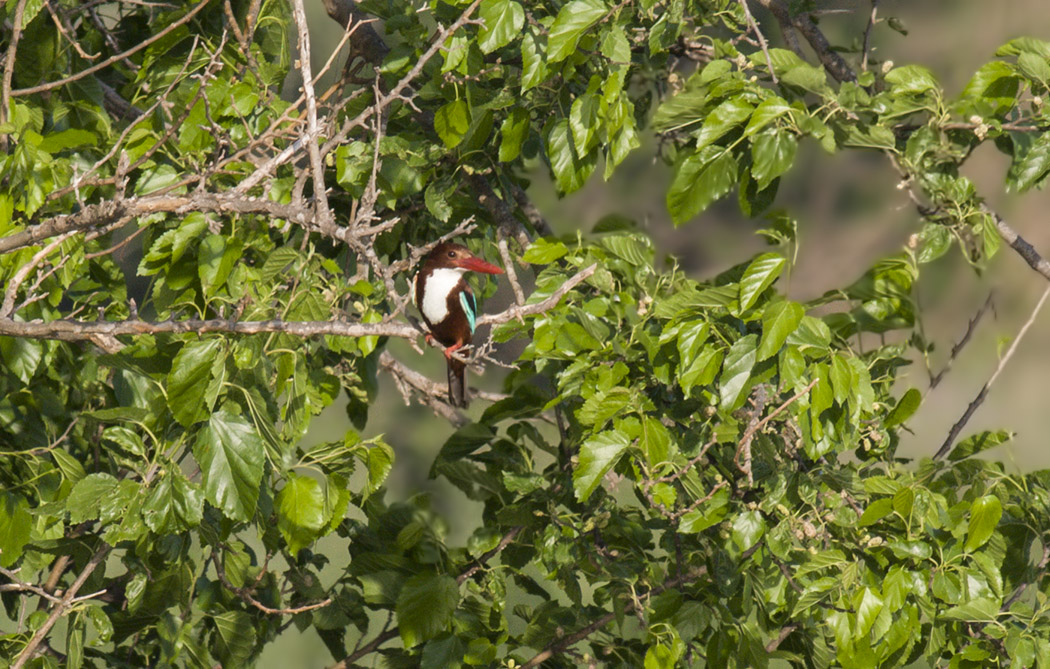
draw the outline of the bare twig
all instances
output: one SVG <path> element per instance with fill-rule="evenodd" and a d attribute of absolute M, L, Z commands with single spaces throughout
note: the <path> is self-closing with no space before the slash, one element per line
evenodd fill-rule
<path fill-rule="evenodd" d="M 0 308 L 0 320 L 9 319 L 14 310 L 15 299 L 19 288 L 31 272 L 35 270 L 37 266 L 59 246 L 75 233 L 67 232 L 53 240 L 38 252 L 16 272 L 6 288 L 3 302 Z"/>
<path fill-rule="evenodd" d="M 1050 295 L 1050 286 L 1047 286 L 1034 308 L 1028 319 L 1022 326 L 1005 354 L 1001 357 L 995 370 L 989 379 L 982 387 L 975 399 L 971 402 L 959 420 L 953 425 L 940 449 L 934 454 L 933 459 L 938 460 L 946 456 L 950 450 L 955 440 L 979 406 L 983 403 L 989 390 L 1015 352 L 1020 343 L 1035 320 L 1044 303 Z"/>
<path fill-rule="evenodd" d="M 597 270 L 597 265 L 593 264 L 578 272 L 567 280 L 548 297 L 537 303 L 511 307 L 498 314 L 484 314 L 478 317 L 477 325 L 492 324 L 502 324 L 526 316 L 546 312 L 555 306 L 565 294 L 592 275 Z"/>
<path fill-rule="evenodd" d="M 868 69 L 870 38 L 873 28 L 877 21 L 877 16 L 879 0 L 871 0 L 871 13 L 863 35 L 862 53 L 861 70 L 866 72 Z"/>
<path fill-rule="evenodd" d="M 609 612 L 578 631 L 563 637 L 552 643 L 539 653 L 522 665 L 522 669 L 527 669 L 538 666 L 556 654 L 564 651 L 604 627 L 616 618 L 616 612 Z M 663 585 L 653 588 L 644 595 L 650 599 L 664 592 L 695 581 L 707 574 L 707 568 L 699 567 L 690 572 L 667 580 Z M 624 604 L 623 614 L 634 613 L 639 604 L 637 599 L 632 599 Z"/>
<path fill-rule="evenodd" d="M 774 69 L 769 51 L 767 42 L 752 14 L 748 5 L 748 0 L 738 0 L 744 11 L 745 17 L 750 29 L 754 33 L 764 55 L 771 78 L 773 84 L 778 84 L 778 80 Z"/>
<path fill-rule="evenodd" d="M 28 660 L 32 658 L 39 646 L 57 621 L 67 613 L 83 584 L 104 560 L 111 550 L 111 546 L 104 543 L 94 554 L 74 581 L 64 593 L 60 602 L 54 605 L 48 618 L 36 632 L 11 666 L 14 669 L 22 669 Z"/>
<path fill-rule="evenodd" d="M 0 90 L 0 124 L 6 123 L 11 94 L 11 86 L 18 43 L 22 33 L 25 8 L 27 0 L 18 0 L 13 17 L 13 28 L 6 54 L 2 83 Z M 0 133 L 0 148 L 6 153 L 8 149 L 8 136 Z"/>
<path fill-rule="evenodd" d="M 969 321 L 965 332 L 961 339 L 954 345 L 950 353 L 949 357 L 941 371 L 935 375 L 931 375 L 929 389 L 932 390 L 938 386 L 944 376 L 949 370 L 959 354 L 969 341 L 977 326 L 984 316 L 994 306 L 994 290 L 988 296 L 983 304 Z"/>
<path fill-rule="evenodd" d="M 269 615 L 293 615 L 325 607 L 333 602 L 332 598 L 328 597 L 321 601 L 297 607 L 281 608 L 267 607 L 252 596 L 252 588 L 240 588 L 233 585 L 229 580 L 225 572 L 222 562 L 217 553 L 213 551 L 211 557 L 219 579 L 223 586 L 236 595 L 244 602 Z M 266 571 L 262 571 L 256 580 L 257 584 Z"/>
<path fill-rule="evenodd" d="M 313 174 L 315 207 L 319 224 L 323 225 L 329 222 L 331 215 L 328 203 L 325 181 L 325 171 L 318 146 L 319 131 L 317 119 L 317 108 L 312 73 L 310 41 L 303 0 L 292 0 L 292 11 L 298 32 L 300 69 L 302 74 L 304 95 L 306 101 L 307 125 L 306 142 Z"/>

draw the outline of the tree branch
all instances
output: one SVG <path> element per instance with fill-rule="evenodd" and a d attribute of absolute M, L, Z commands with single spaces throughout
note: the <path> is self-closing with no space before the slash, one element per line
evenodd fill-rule
<path fill-rule="evenodd" d="M 37 648 L 48 634 L 58 619 L 65 615 L 73 603 L 77 593 L 86 581 L 99 565 L 103 563 L 112 548 L 108 544 L 104 544 L 98 549 L 75 580 L 65 592 L 59 603 L 54 605 L 51 613 L 42 626 L 38 629 L 12 665 L 10 669 L 22 669 L 28 660 L 32 658 Z"/>
<path fill-rule="evenodd" d="M 977 409 L 984 401 L 990 388 L 1010 360 L 1047 299 L 1050 295 L 1050 285 L 1048 285 L 1038 301 L 1028 319 L 1021 328 L 1008 349 L 999 361 L 998 365 L 988 381 L 984 384 L 976 397 L 969 405 L 958 421 L 953 425 L 940 449 L 934 454 L 933 459 L 938 461 L 947 455 L 957 437 Z"/>
<path fill-rule="evenodd" d="M 200 0 L 202 1 L 185 15 L 155 34 L 130 49 L 115 55 L 97 64 L 62 79 L 28 88 L 12 90 L 11 96 L 24 96 L 48 91 L 78 80 L 105 68 L 133 54 L 146 48 L 193 19 L 200 11 L 210 4 L 211 0 Z"/>
<path fill-rule="evenodd" d="M 825 36 L 807 14 L 792 15 L 788 6 L 784 0 L 757 0 L 761 5 L 770 11 L 780 24 L 785 36 L 790 28 L 798 30 L 811 46 L 822 64 L 831 76 L 840 82 L 855 81 L 856 75 L 850 66 L 837 52 L 833 51 Z"/>

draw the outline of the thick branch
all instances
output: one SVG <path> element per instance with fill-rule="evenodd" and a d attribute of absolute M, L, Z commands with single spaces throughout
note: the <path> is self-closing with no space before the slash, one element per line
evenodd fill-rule
<path fill-rule="evenodd" d="M 84 230 L 107 225 L 126 217 L 134 217 L 157 213 L 187 214 L 194 211 L 227 214 L 259 214 L 290 221 L 313 230 L 313 213 L 307 207 L 274 202 L 263 198 L 215 194 L 206 192 L 195 192 L 189 195 L 164 195 L 118 200 L 110 200 L 87 206 L 73 214 L 56 216 L 19 232 L 0 238 L 0 254 L 23 247 L 33 245 L 51 237 L 75 230 Z M 351 235 L 349 230 L 333 226 L 324 230 L 315 228 L 345 242 Z"/>
<path fill-rule="evenodd" d="M 112 336 L 171 333 L 218 333 L 241 334 L 283 333 L 303 337 L 330 335 L 351 337 L 380 336 L 414 338 L 421 335 L 419 330 L 406 323 L 395 322 L 370 324 L 339 321 L 240 321 L 224 319 L 199 320 L 195 319 L 152 322 L 135 319 L 119 321 L 87 321 L 65 320 L 20 322 L 9 319 L 0 319 L 0 335 L 73 341 L 85 340 L 97 335 Z"/>
<path fill-rule="evenodd" d="M 761 5 L 770 11 L 780 24 L 783 32 L 787 35 L 790 28 L 796 29 L 806 39 L 829 74 L 839 82 L 856 81 L 856 75 L 846 61 L 836 52 L 832 50 L 831 46 L 825 36 L 807 14 L 803 13 L 793 16 L 785 0 L 757 0 Z"/>
<path fill-rule="evenodd" d="M 1046 279 L 1050 280 L 1050 262 L 1044 258 L 1022 237 L 997 213 L 985 206 L 984 211 L 993 218 L 998 232 L 1001 238 L 1024 259 L 1027 264 Z"/>

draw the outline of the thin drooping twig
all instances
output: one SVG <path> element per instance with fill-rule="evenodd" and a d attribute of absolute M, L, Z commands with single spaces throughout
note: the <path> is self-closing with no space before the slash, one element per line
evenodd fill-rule
<path fill-rule="evenodd" d="M 32 658 L 39 646 L 56 622 L 67 613 L 82 586 L 100 564 L 102 564 L 111 549 L 110 545 L 104 543 L 94 554 L 74 581 L 64 593 L 59 604 L 54 604 L 51 613 L 42 626 L 38 629 L 12 665 L 10 669 L 22 669 L 28 660 Z"/>
<path fill-rule="evenodd" d="M 6 319 L 10 317 L 14 310 L 16 296 L 19 288 L 28 276 L 41 262 L 74 233 L 68 232 L 52 240 L 39 251 L 26 263 L 19 269 L 11 279 L 5 291 L 4 297 L 0 311 L 0 319 Z"/>
<path fill-rule="evenodd" d="M 525 669 L 538 666 L 556 654 L 564 651 L 607 625 L 616 618 L 617 612 L 609 612 L 578 631 L 563 637 L 552 643 L 520 667 Z M 690 572 L 667 580 L 663 585 L 653 588 L 645 595 L 649 598 L 655 597 L 665 592 L 695 581 L 707 574 L 707 567 L 698 567 Z M 635 599 L 625 602 L 623 614 L 633 613 L 639 605 Z"/>
<path fill-rule="evenodd" d="M 931 375 L 929 389 L 932 390 L 938 386 L 944 376 L 949 370 L 959 354 L 969 341 L 977 326 L 984 316 L 994 306 L 994 291 L 991 291 L 983 304 L 975 314 L 969 321 L 965 332 L 961 339 L 955 344 L 951 350 L 949 357 L 941 371 L 935 375 Z"/>
<path fill-rule="evenodd" d="M 520 533 L 524 528 L 516 525 L 506 533 L 496 547 L 488 551 L 475 560 L 473 564 L 457 576 L 457 584 L 461 585 L 489 561 L 505 549 Z M 330 669 L 346 669 L 359 659 L 371 653 L 388 641 L 399 635 L 399 628 L 395 627 L 381 631 L 370 643 L 359 648 L 339 662 L 333 665 Z"/>
<path fill-rule="evenodd" d="M 778 81 L 769 51 L 767 42 L 752 14 L 748 5 L 748 0 L 739 0 L 739 3 L 742 7 L 750 30 L 755 34 L 765 58 L 772 82 L 775 86 Z"/>
<path fill-rule="evenodd" d="M 16 89 L 9 92 L 13 96 L 21 96 L 34 94 L 58 88 L 92 74 L 144 49 L 190 21 L 203 9 L 210 4 L 211 0 L 203 0 L 185 15 L 131 48 L 94 65 L 62 79 L 23 89 Z"/>
<path fill-rule="evenodd" d="M 211 557 L 219 579 L 223 586 L 236 595 L 244 602 L 269 615 L 293 615 L 326 607 L 333 602 L 332 597 L 328 597 L 321 601 L 297 607 L 279 608 L 268 607 L 260 602 L 252 595 L 251 588 L 238 588 L 229 581 L 221 561 L 215 551 Z M 260 580 L 265 571 L 264 570 L 256 580 Z"/>
<path fill-rule="evenodd" d="M 303 81 L 303 87 L 306 103 L 307 125 L 306 142 L 313 175 L 316 216 L 321 224 L 327 223 L 331 217 L 327 196 L 325 181 L 325 171 L 318 145 L 319 131 L 317 117 L 317 107 L 312 74 L 310 40 L 303 0 L 292 0 L 292 12 L 297 27 L 298 35 L 300 68 Z"/>
<path fill-rule="evenodd" d="M 872 10 L 863 35 L 861 71 L 866 72 L 868 69 L 870 38 L 873 28 L 877 21 L 877 16 L 879 0 L 871 0 Z"/>
<path fill-rule="evenodd" d="M 982 387 L 975 399 L 971 402 L 958 421 L 953 425 L 940 449 L 934 454 L 933 459 L 938 460 L 946 456 L 961 431 L 985 399 L 989 390 L 1014 354 L 1028 330 L 1034 322 L 1044 303 L 1050 295 L 1050 285 L 1048 285 L 1027 320 L 1020 329 L 1007 351 L 1000 359 L 998 365 L 989 379 Z"/>

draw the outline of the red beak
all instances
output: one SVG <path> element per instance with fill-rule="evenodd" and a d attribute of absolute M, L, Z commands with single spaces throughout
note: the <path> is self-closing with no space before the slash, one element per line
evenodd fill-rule
<path fill-rule="evenodd" d="M 470 256 L 458 262 L 459 266 L 470 271 L 489 274 L 503 274 L 504 270 L 499 267 L 473 256 Z"/>

